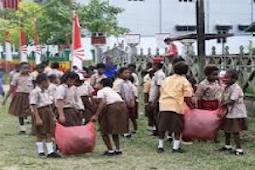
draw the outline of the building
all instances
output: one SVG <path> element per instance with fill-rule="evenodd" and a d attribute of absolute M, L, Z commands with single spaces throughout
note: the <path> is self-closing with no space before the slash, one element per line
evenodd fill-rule
<path fill-rule="evenodd" d="M 22 0 L 0 0 L 0 8 L 3 7 L 1 8 L 6 8 L 17 9 L 18 7 L 18 3 Z"/>
<path fill-rule="evenodd" d="M 121 26 L 129 28 L 134 33 L 141 34 L 143 38 L 154 37 L 158 33 L 170 33 L 172 37 L 196 32 L 196 0 L 105 0 L 111 5 L 115 5 L 124 8 L 125 10 L 118 18 L 119 23 Z M 227 39 L 226 45 L 230 45 L 230 50 L 235 53 L 238 52 L 238 46 L 243 45 L 247 48 L 252 37 L 250 33 L 244 32 L 244 29 L 248 27 L 255 19 L 255 4 L 254 0 L 205 0 L 205 27 L 206 33 L 234 33 L 235 36 Z M 212 40 L 207 43 L 207 51 L 211 50 L 212 45 L 216 45 L 219 50 L 218 53 L 221 52 L 222 42 L 218 40 Z M 87 4 L 90 0 L 76 0 L 83 4 Z M 156 46 L 154 42 L 153 47 Z"/>

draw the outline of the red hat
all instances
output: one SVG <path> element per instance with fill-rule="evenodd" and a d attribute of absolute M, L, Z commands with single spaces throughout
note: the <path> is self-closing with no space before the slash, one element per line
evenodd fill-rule
<path fill-rule="evenodd" d="M 162 63 L 163 62 L 163 58 L 159 57 L 156 57 L 153 59 L 153 63 Z"/>

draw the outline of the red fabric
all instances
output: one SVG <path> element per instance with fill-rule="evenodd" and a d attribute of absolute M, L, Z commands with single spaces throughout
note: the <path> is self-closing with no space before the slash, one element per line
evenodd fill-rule
<path fill-rule="evenodd" d="M 172 43 L 169 45 L 169 49 L 167 53 L 170 54 L 168 55 L 172 57 L 178 55 L 178 50 L 176 45 Z"/>
<path fill-rule="evenodd" d="M 196 109 L 191 110 L 190 108 L 186 107 L 184 112 L 185 114 L 184 118 L 185 122 L 185 127 L 183 133 L 183 138 L 193 139 L 206 140 L 214 140 L 217 132 L 220 128 L 221 124 L 221 116 L 224 112 L 223 113 L 223 109 L 218 109 L 214 111 L 212 111 Z"/>
<path fill-rule="evenodd" d="M 62 154 L 67 155 L 75 155 L 85 153 L 93 152 L 96 142 L 96 136 L 95 123 L 91 122 L 84 126 L 65 127 L 58 123 L 56 124 L 56 128 L 55 133 L 56 143 Z"/>
<path fill-rule="evenodd" d="M 153 63 L 159 63 L 163 62 L 163 58 L 159 57 L 155 57 L 154 59 L 153 57 Z"/>
<path fill-rule="evenodd" d="M 98 88 L 94 88 L 94 92 L 92 94 L 93 96 L 97 96 L 97 94 L 100 89 Z"/>
<path fill-rule="evenodd" d="M 213 111 L 218 109 L 219 107 L 219 101 L 217 100 L 210 101 L 200 100 L 198 103 L 198 107 L 199 109 Z"/>

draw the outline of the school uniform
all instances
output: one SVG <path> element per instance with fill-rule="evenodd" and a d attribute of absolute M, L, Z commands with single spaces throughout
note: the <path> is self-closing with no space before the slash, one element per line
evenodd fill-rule
<path fill-rule="evenodd" d="M 33 76 L 30 74 L 23 75 L 19 73 L 13 79 L 10 85 L 16 87 L 16 90 L 15 95 L 14 95 L 9 108 L 9 113 L 13 115 L 21 118 L 25 118 L 31 115 L 31 112 L 29 102 L 29 94 L 33 89 L 34 88 L 33 81 Z"/>
<path fill-rule="evenodd" d="M 51 69 L 47 74 L 48 76 L 52 75 L 56 75 L 56 77 L 60 79 L 63 75 L 64 73 L 61 71 L 57 69 Z"/>
<path fill-rule="evenodd" d="M 184 103 L 184 98 L 187 97 L 192 97 L 193 90 L 191 85 L 185 76 L 175 74 L 165 79 L 161 86 L 160 94 L 159 105 L 160 112 L 158 118 L 158 130 L 161 132 L 169 131 L 171 133 L 175 132 L 176 133 L 180 133 L 183 131 L 184 125 L 184 114 L 183 110 L 185 102 Z"/>
<path fill-rule="evenodd" d="M 120 78 L 117 78 L 113 83 L 113 88 L 112 89 L 116 91 L 118 91 L 118 88 L 119 84 L 123 82 L 124 80 Z"/>
<path fill-rule="evenodd" d="M 134 85 L 136 93 L 138 93 L 136 95 L 135 110 L 136 117 L 138 118 L 139 114 L 138 115 L 139 109 L 139 101 L 138 97 L 139 85 L 139 79 L 137 74 L 136 73 L 132 73 L 131 75 L 134 79 L 133 85 Z"/>
<path fill-rule="evenodd" d="M 210 110 L 215 110 L 219 108 L 219 102 L 221 98 L 221 95 L 222 91 L 220 85 L 218 81 L 212 82 L 210 82 L 206 79 L 202 81 L 197 87 L 195 95 L 198 99 L 198 107 L 199 109 Z"/>
<path fill-rule="evenodd" d="M 61 84 L 61 85 L 57 87 L 56 97 L 55 100 L 63 100 L 64 104 L 63 109 L 66 120 L 67 121 L 63 124 L 66 126 L 77 126 L 81 125 L 81 123 L 78 110 L 79 110 L 79 105 L 78 107 L 76 96 L 77 98 L 77 96 L 74 89 L 71 87 L 67 87 L 69 86 L 65 84 Z M 56 107 L 58 107 L 57 104 Z"/>
<path fill-rule="evenodd" d="M 244 96 L 243 92 L 241 88 L 238 84 L 234 84 L 228 87 L 226 87 L 222 95 L 222 102 L 229 100 L 235 101 L 233 105 L 228 105 L 227 108 L 227 113 L 224 119 L 223 124 L 223 130 L 228 133 L 236 133 L 248 129 L 247 116 L 247 111 L 246 107 L 244 103 Z"/>
<path fill-rule="evenodd" d="M 149 120 L 148 124 L 149 126 L 153 126 L 153 118 L 151 109 L 149 107 L 149 103 L 145 103 L 145 116 L 147 116 Z M 149 95 L 149 93 L 151 85 L 151 81 L 150 76 L 148 80 L 147 78 L 143 85 L 143 93 Z"/>
<path fill-rule="evenodd" d="M 36 135 L 44 136 L 47 134 L 49 134 L 54 135 L 55 123 L 55 113 L 54 115 L 52 104 L 53 106 L 53 102 L 49 94 L 49 91 L 45 89 L 40 88 L 39 86 L 36 86 L 34 90 L 30 93 L 29 100 L 30 105 L 34 105 L 37 107 L 39 115 L 42 120 L 43 124 L 42 126 L 36 126 L 36 124 L 34 124 L 34 131 Z M 34 119 L 35 121 L 35 117 L 33 117 Z"/>
<path fill-rule="evenodd" d="M 98 91 L 97 98 L 104 100 L 106 102 L 106 106 L 103 110 L 99 117 L 99 123 L 100 131 L 102 135 L 120 135 L 126 133 L 128 133 L 128 115 L 126 106 L 123 100 L 118 93 L 111 88 L 109 87 L 104 87 L 104 88 Z"/>
<path fill-rule="evenodd" d="M 124 101 L 126 105 L 128 110 L 130 120 L 131 119 L 137 119 L 138 117 L 136 110 L 136 100 L 137 94 L 136 87 L 128 80 L 124 80 L 123 82 L 119 84 L 118 88 L 118 92 Z"/>
<path fill-rule="evenodd" d="M 151 85 L 149 95 L 149 102 L 150 106 L 149 106 L 152 112 L 153 121 L 155 126 L 157 125 L 157 122 L 159 110 L 159 105 L 157 96 L 159 92 L 159 85 L 160 87 L 165 78 L 165 74 L 162 69 L 161 69 L 156 72 L 155 72 L 153 77 L 151 81 Z"/>
<path fill-rule="evenodd" d="M 85 121 L 88 122 L 90 121 L 91 117 L 95 114 L 96 110 L 96 108 L 92 103 L 92 99 L 90 98 L 92 94 L 94 91 L 93 87 L 88 83 L 86 81 L 85 83 L 78 87 L 77 86 L 78 97 L 79 95 L 85 108 L 85 111 L 83 113 L 82 118 L 85 118 Z"/>
<path fill-rule="evenodd" d="M 104 74 L 102 75 L 97 74 L 99 73 L 95 73 L 95 74 L 91 76 L 90 82 L 95 91 L 93 93 L 94 96 L 96 96 L 99 89 L 99 86 L 102 79 L 107 78 Z"/>

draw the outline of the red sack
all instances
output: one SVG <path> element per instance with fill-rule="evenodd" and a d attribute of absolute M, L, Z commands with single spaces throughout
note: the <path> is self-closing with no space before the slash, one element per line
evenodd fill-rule
<path fill-rule="evenodd" d="M 193 139 L 208 140 L 214 140 L 216 134 L 220 127 L 221 123 L 221 116 L 223 113 L 223 109 L 218 109 L 214 111 L 212 111 L 196 109 L 191 110 L 190 108 L 186 107 L 184 113 L 185 113 L 184 117 L 185 123 L 183 134 L 183 138 Z"/>
<path fill-rule="evenodd" d="M 58 123 L 56 123 L 56 127 L 55 132 L 56 143 L 62 154 L 67 155 L 75 155 L 85 153 L 93 152 L 96 142 L 96 136 L 95 123 L 91 122 L 84 126 L 81 126 L 65 127 Z"/>

